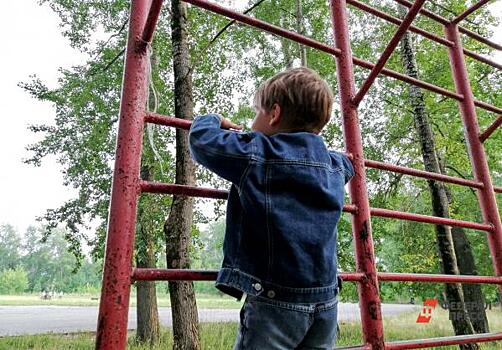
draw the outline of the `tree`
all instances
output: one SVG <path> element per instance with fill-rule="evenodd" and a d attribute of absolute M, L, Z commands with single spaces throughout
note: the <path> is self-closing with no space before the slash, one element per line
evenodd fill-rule
<path fill-rule="evenodd" d="M 20 262 L 20 253 L 21 245 L 20 238 L 17 233 L 14 227 L 5 223 L 0 226 L 0 267 L 3 269 L 15 269 Z"/>
<path fill-rule="evenodd" d="M 20 294 L 24 292 L 28 287 L 28 280 L 26 271 L 21 267 L 19 266 L 14 269 L 11 268 L 0 271 L 0 294 Z"/>
<path fill-rule="evenodd" d="M 152 344 L 158 341 L 160 334 L 160 324 L 157 305 L 157 298 L 155 285 L 155 281 L 137 281 L 137 323 L 138 327 L 136 337 L 139 342 L 147 342 Z M 154 268 L 158 265 L 155 252 L 158 247 L 157 240 L 158 234 L 154 225 L 155 221 L 154 216 L 159 214 L 157 213 L 147 212 L 148 208 L 154 208 L 154 206 L 146 203 L 150 198 L 142 197 L 138 206 L 137 223 L 137 241 L 136 266 L 139 268 Z M 147 181 L 151 181 L 152 177 L 152 167 L 143 165 L 141 171 L 141 179 Z"/>
<path fill-rule="evenodd" d="M 206 230 L 202 231 L 200 237 L 202 248 L 200 254 L 200 263 L 202 268 L 207 269 L 219 269 L 223 260 L 223 250 L 222 252 L 225 230 L 225 220 L 219 220 L 208 225 Z"/>
<path fill-rule="evenodd" d="M 64 237 L 68 232 L 61 229 L 54 229 L 49 236 L 45 227 L 37 227 L 29 226 L 24 236 L 23 253 L 21 260 L 21 265 L 27 274 L 29 287 L 28 289 L 33 292 L 50 291 L 76 292 L 86 288 L 89 289 L 97 289 L 100 281 L 100 264 L 93 265 L 85 257 L 77 266 L 77 261 L 74 255 L 68 251 L 68 244 Z"/>
<path fill-rule="evenodd" d="M 424 166 L 427 171 L 437 173 L 441 173 L 440 166 L 436 151 L 435 140 L 429 121 L 426 114 L 426 108 L 423 94 L 418 87 L 409 85 L 409 98 L 415 123 L 421 146 Z M 448 302 L 452 305 L 462 305 L 453 311 L 450 307 L 450 318 L 456 334 L 474 334 L 474 329 L 467 310 L 461 285 L 458 283 L 448 283 L 445 285 Z M 457 259 L 453 240 L 451 227 L 443 225 L 436 225 L 436 242 L 438 246 L 438 253 L 441 263 L 441 270 L 443 274 L 459 274 Z M 449 205 L 446 187 L 443 183 L 432 180 L 428 180 L 429 190 L 430 188 L 433 215 L 438 217 L 449 218 Z M 418 71 L 411 44 L 410 35 L 406 32 L 401 42 L 401 55 L 407 74 L 414 78 L 418 78 Z M 465 344 L 460 347 L 467 349 L 477 349 L 480 347 L 476 344 Z M 462 313 L 461 317 L 456 317 L 456 313 Z"/>
<path fill-rule="evenodd" d="M 192 78 L 188 45 L 187 26 L 187 4 L 180 1 L 172 0 L 172 37 L 175 101 L 175 117 L 183 119 L 192 119 L 194 107 L 192 88 Z M 193 283 L 189 281 L 169 281 L 169 288 L 173 320 L 173 336 L 174 340 L 173 349 L 201 349 L 200 341 L 197 308 L 195 298 Z M 173 201 L 169 215 L 165 223 L 164 229 L 166 238 L 166 260 L 168 268 L 190 268 L 190 262 L 188 254 L 192 228 L 193 206 L 193 199 L 175 195 Z M 190 156 L 188 144 L 188 132 L 177 129 L 176 134 L 176 184 L 193 186 L 195 182 L 195 165 Z"/>

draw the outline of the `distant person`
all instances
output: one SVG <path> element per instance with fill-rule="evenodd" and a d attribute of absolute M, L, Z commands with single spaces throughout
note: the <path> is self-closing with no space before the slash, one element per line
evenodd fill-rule
<path fill-rule="evenodd" d="M 228 199 L 223 263 L 216 282 L 217 289 L 240 300 L 245 293 L 246 298 L 240 313 L 240 325 L 234 349 L 332 349 L 336 341 L 338 293 L 341 282 L 337 274 L 337 226 L 344 202 L 344 186 L 354 174 L 352 164 L 344 154 L 328 150 L 319 134 L 331 117 L 333 94 L 328 84 L 313 71 L 306 68 L 296 68 L 281 72 L 265 82 L 258 89 L 254 98 L 256 116 L 252 124 L 252 132 L 235 132 L 243 128 L 216 114 L 195 117 L 190 132 L 190 148 L 193 158 L 199 163 L 232 183 Z"/>

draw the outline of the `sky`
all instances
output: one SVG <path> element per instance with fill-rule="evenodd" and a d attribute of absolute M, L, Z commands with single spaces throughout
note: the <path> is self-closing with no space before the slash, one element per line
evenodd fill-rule
<path fill-rule="evenodd" d="M 54 108 L 49 104 L 40 102 L 32 98 L 17 85 L 21 82 L 30 82 L 30 75 L 35 74 L 50 87 L 57 87 L 58 68 L 76 66 L 85 59 L 84 55 L 70 48 L 69 43 L 60 33 L 58 17 L 46 6 L 39 6 L 37 0 L 3 0 L 0 15 L 0 31 L 2 35 L 2 53 L 0 57 L 0 109 L 2 116 L 2 124 L 0 128 L 0 157 L 2 166 L 0 173 L 0 224 L 8 223 L 14 225 L 22 234 L 29 225 L 36 224 L 35 218 L 44 214 L 47 209 L 58 207 L 77 193 L 74 189 L 63 186 L 63 179 L 58 165 L 54 157 L 49 157 L 44 160 L 41 167 L 35 167 L 21 162 L 30 155 L 24 147 L 37 141 L 38 137 L 27 129 L 28 124 L 51 123 L 55 116 Z M 502 16 L 502 1 L 497 1 L 489 6 L 493 13 Z M 491 40 L 502 43 L 502 25 Z M 495 59 L 502 64 L 502 52 L 499 52 Z"/>
<path fill-rule="evenodd" d="M 0 128 L 0 156 L 2 167 L 0 173 L 0 224 L 9 223 L 17 227 L 21 233 L 31 224 L 35 224 L 35 218 L 44 214 L 46 209 L 56 208 L 76 193 L 62 185 L 63 179 L 54 157 L 47 158 L 39 168 L 21 162 L 26 158 L 30 155 L 25 149 L 26 145 L 33 143 L 39 138 L 27 129 L 28 124 L 46 123 L 52 121 L 55 115 L 54 108 L 49 104 L 40 102 L 30 97 L 24 90 L 17 86 L 20 82 L 30 82 L 30 75 L 35 74 L 51 87 L 57 87 L 58 67 L 68 67 L 78 64 L 84 57 L 77 51 L 71 49 L 67 40 L 61 37 L 58 17 L 46 6 L 39 6 L 35 0 L 2 0 L 2 11 L 0 11 L 0 30 L 3 34 L 2 56 L 0 54 L 0 110 L 2 114 L 2 124 Z"/>

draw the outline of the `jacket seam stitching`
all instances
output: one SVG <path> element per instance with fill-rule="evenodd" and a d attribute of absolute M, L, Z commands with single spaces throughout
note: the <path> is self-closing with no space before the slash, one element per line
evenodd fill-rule
<path fill-rule="evenodd" d="M 323 168 L 328 170 L 331 172 L 345 173 L 344 169 L 340 167 L 332 167 L 328 165 L 323 163 L 313 162 L 298 160 L 261 160 L 266 164 L 282 164 L 301 165 L 314 167 Z"/>
<path fill-rule="evenodd" d="M 238 190 L 239 197 L 241 196 L 243 189 L 242 190 L 243 183 L 247 176 L 251 167 L 252 161 L 254 157 L 255 153 L 255 139 L 252 139 L 250 146 L 251 146 L 251 153 L 247 158 L 248 163 L 239 181 Z"/>
<path fill-rule="evenodd" d="M 270 229 L 270 184 L 269 177 L 270 169 L 267 165 L 266 170 L 266 189 L 265 193 L 266 197 L 265 199 L 266 203 L 266 219 L 268 247 L 268 262 L 267 275 L 267 279 L 271 279 L 272 264 L 273 258 L 272 243 L 272 239 Z"/>
<path fill-rule="evenodd" d="M 202 151 L 205 152 L 210 153 L 214 155 L 218 155 L 223 157 L 230 158 L 245 160 L 246 158 L 246 160 L 251 159 L 249 155 L 242 156 L 231 154 L 221 152 L 207 146 L 203 147 L 202 144 L 199 143 L 195 141 L 192 142 L 192 147 L 197 148 Z"/>

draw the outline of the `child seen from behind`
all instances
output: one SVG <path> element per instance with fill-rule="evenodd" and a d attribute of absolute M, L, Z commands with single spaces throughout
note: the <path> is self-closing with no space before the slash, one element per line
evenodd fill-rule
<path fill-rule="evenodd" d="M 337 274 L 337 226 L 344 202 L 344 186 L 354 174 L 352 164 L 344 154 L 328 150 L 319 134 L 331 117 L 333 94 L 328 84 L 309 68 L 295 68 L 281 72 L 263 83 L 258 89 L 254 98 L 256 113 L 250 132 L 238 132 L 243 128 L 216 114 L 201 116 L 194 119 L 189 135 L 191 154 L 197 162 L 232 183 L 228 198 L 224 247 L 224 258 L 215 286 L 223 292 L 240 300 L 245 294 L 245 300 L 240 313 L 240 325 L 234 349 L 333 349 L 336 337 L 338 293 L 341 282 Z"/>

